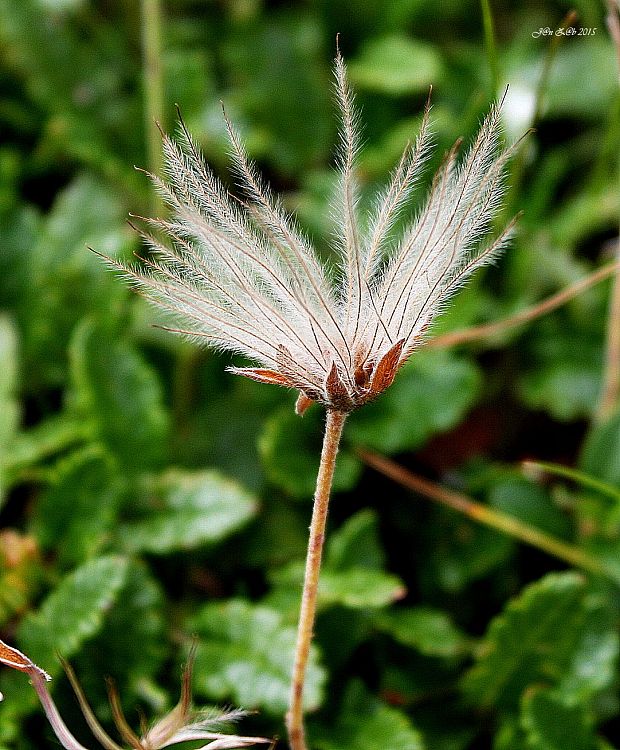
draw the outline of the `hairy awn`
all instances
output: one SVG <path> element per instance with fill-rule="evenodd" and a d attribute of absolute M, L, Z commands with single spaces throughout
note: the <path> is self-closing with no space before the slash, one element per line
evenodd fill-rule
<path fill-rule="evenodd" d="M 301 413 L 313 400 L 345 414 L 376 397 L 391 384 L 399 367 L 423 343 L 425 332 L 443 305 L 475 269 L 492 261 L 506 244 L 513 222 L 489 245 L 480 244 L 500 204 L 504 190 L 504 167 L 514 148 L 499 153 L 500 105 L 492 107 L 466 157 L 457 164 L 458 143 L 450 150 L 435 178 L 425 206 L 395 240 L 392 229 L 403 213 L 429 153 L 429 108 L 427 104 L 418 138 L 405 151 L 386 189 L 378 196 L 365 230 L 360 228 L 355 160 L 359 142 L 356 111 L 340 54 L 335 63 L 335 89 L 342 122 L 338 160 L 339 185 L 333 211 L 336 222 L 335 280 L 278 200 L 274 198 L 249 159 L 236 131 L 227 120 L 235 172 L 246 201 L 234 200 L 205 164 L 183 122 L 178 140 L 163 135 L 166 179 L 151 178 L 174 212 L 172 220 L 146 219 L 154 232 L 166 234 L 168 243 L 143 230 L 150 254 L 141 267 L 127 267 L 112 261 L 144 295 L 182 321 L 183 328 L 173 329 L 207 345 L 244 354 L 260 366 L 228 369 L 255 380 L 296 388 L 300 392 L 297 408 Z"/>

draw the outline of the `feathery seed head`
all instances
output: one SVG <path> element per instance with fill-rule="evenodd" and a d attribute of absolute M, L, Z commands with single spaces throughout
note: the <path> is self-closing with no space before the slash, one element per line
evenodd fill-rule
<path fill-rule="evenodd" d="M 246 199 L 234 200 L 205 164 L 183 122 L 177 140 L 164 135 L 165 179 L 152 178 L 174 212 L 171 221 L 146 220 L 170 240 L 164 244 L 146 232 L 141 232 L 151 252 L 142 269 L 116 264 L 148 298 L 183 322 L 183 329 L 171 329 L 218 348 L 244 354 L 260 366 L 228 370 L 258 381 L 299 389 L 298 413 L 315 400 L 329 409 L 348 412 L 376 397 L 391 384 L 398 369 L 422 343 L 426 330 L 446 301 L 476 268 L 492 261 L 506 244 L 514 222 L 489 244 L 480 244 L 497 212 L 504 192 L 504 167 L 515 147 L 500 150 L 500 101 L 487 115 L 474 142 L 461 161 L 457 161 L 457 144 L 447 155 L 435 178 L 423 208 L 394 241 L 394 224 L 401 218 L 430 150 L 428 103 L 416 141 L 408 146 L 389 183 L 377 199 L 366 231 L 360 231 L 355 160 L 358 148 L 357 113 L 340 53 L 335 60 L 335 90 L 342 123 L 338 163 L 339 183 L 334 209 L 337 220 L 336 264 L 338 280 L 334 282 L 301 231 L 273 196 L 248 158 L 238 134 L 227 120 L 235 172 Z"/>

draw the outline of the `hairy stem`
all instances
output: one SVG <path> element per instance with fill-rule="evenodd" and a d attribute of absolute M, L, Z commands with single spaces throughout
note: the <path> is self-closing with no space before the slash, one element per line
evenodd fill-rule
<path fill-rule="evenodd" d="M 299 619 L 290 697 L 290 705 L 287 717 L 287 728 L 291 750 L 307 750 L 303 722 L 303 693 L 306 670 L 313 633 L 316 611 L 319 577 L 329 501 L 336 460 L 346 414 L 341 412 L 328 410 L 320 463 L 317 479 L 309 539 L 300 615 Z"/>

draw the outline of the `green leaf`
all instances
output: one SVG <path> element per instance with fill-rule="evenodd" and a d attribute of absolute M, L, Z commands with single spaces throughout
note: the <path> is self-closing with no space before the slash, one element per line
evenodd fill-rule
<path fill-rule="evenodd" d="M 97 16 L 94 26 L 84 22 L 90 10 L 85 2 L 83 12 L 43 9 L 41 0 L 0 0 L 0 38 L 9 70 L 20 82 L 19 89 L 29 116 L 27 122 L 38 137 L 35 162 L 39 171 L 43 166 L 56 176 L 62 165 L 86 162 L 126 187 L 133 180 L 130 171 L 123 171 L 124 164 L 132 163 L 130 146 L 134 146 L 133 154 L 138 153 L 140 135 L 135 127 L 140 108 L 133 92 L 140 66 L 131 66 L 130 41 L 125 29 L 119 21 L 126 16 L 114 13 Z M 55 0 L 56 5 L 68 5 L 70 0 Z"/>
<path fill-rule="evenodd" d="M 424 744 L 420 732 L 414 728 L 406 715 L 397 709 L 387 705 L 370 695 L 359 681 L 353 681 L 349 687 L 338 715 L 339 719 L 328 737 L 320 737 L 316 744 L 323 750 L 397 750 L 424 750 Z"/>
<path fill-rule="evenodd" d="M 433 585 L 451 593 L 462 591 L 469 584 L 484 577 L 496 569 L 509 558 L 514 549 L 514 541 L 508 536 L 480 524 L 476 524 L 455 514 L 451 509 L 435 508 L 427 525 L 426 534 L 423 539 L 426 567 Z"/>
<path fill-rule="evenodd" d="M 618 635 L 613 624 L 613 613 L 597 595 L 589 593 L 583 578 L 574 572 L 559 574 L 551 574 L 525 588 L 518 597 L 510 601 L 504 611 L 492 621 L 478 651 L 476 663 L 466 676 L 463 684 L 467 696 L 478 705 L 515 709 L 526 688 L 541 682 L 554 686 L 564 700 L 586 700 L 612 683 L 618 650 Z"/>
<path fill-rule="evenodd" d="M 165 602 L 162 590 L 143 564 L 131 561 L 127 568 L 124 582 L 117 595 L 115 605 L 108 613 L 102 627 L 96 635 L 86 643 L 74 660 L 74 667 L 85 691 L 95 708 L 100 705 L 103 713 L 107 711 L 107 694 L 104 677 L 109 676 L 113 678 L 125 705 L 129 708 L 134 707 L 140 683 L 155 677 L 167 655 L 168 647 L 165 616 Z"/>
<path fill-rule="evenodd" d="M 404 597 L 407 591 L 398 577 L 382 571 L 361 567 L 352 567 L 345 570 L 332 570 L 326 566 L 321 572 L 319 583 L 319 606 L 324 607 L 339 605 L 349 608 L 374 608 L 383 607 Z M 301 591 L 304 568 L 303 563 L 293 563 L 272 576 L 272 580 L 275 585 Z"/>
<path fill-rule="evenodd" d="M 321 409 L 312 408 L 302 419 L 295 415 L 292 409 L 284 408 L 269 416 L 259 440 L 259 447 L 267 475 L 272 482 L 294 496 L 302 498 L 313 496 L 321 452 L 324 416 Z M 342 449 L 338 454 L 333 484 L 333 492 L 348 490 L 355 486 L 361 472 L 361 464 L 348 450 Z"/>
<path fill-rule="evenodd" d="M 91 437 L 92 431 L 89 425 L 68 416 L 65 411 L 48 418 L 34 427 L 16 434 L 10 445 L 5 457 L 5 473 L 8 483 L 14 483 L 19 480 L 21 472 Z"/>
<path fill-rule="evenodd" d="M 194 674 L 194 685 L 197 693 L 219 701 L 232 699 L 236 704 L 248 709 L 259 708 L 276 715 L 282 714 L 288 705 L 297 628 L 282 625 L 282 614 L 266 607 L 254 605 L 240 599 L 206 605 L 187 626 L 190 632 L 196 632 L 200 638 Z M 304 693 L 305 711 L 315 710 L 321 703 L 326 674 L 318 662 L 318 651 L 314 645 L 311 650 Z"/>
<path fill-rule="evenodd" d="M 411 38 L 403 34 L 393 34 L 371 39 L 363 46 L 359 55 L 349 65 L 351 79 L 358 87 L 394 96 L 402 96 L 429 90 L 431 84 L 437 85 L 442 78 L 443 68 L 440 55 L 434 46 Z"/>
<path fill-rule="evenodd" d="M 558 421 L 568 421 L 591 416 L 598 403 L 601 383 L 602 339 L 601 321 L 603 317 L 601 308 L 596 298 L 586 298 L 580 306 L 574 302 L 571 306 L 539 321 L 525 343 L 523 356 L 527 359 L 527 371 L 519 379 L 519 392 L 526 405 L 537 410 L 548 410 Z"/>
<path fill-rule="evenodd" d="M 613 53 L 611 41 L 607 36 L 598 35 L 569 39 L 559 49 L 550 72 L 550 77 L 546 91 L 547 95 L 546 110 L 556 119 L 564 116 L 590 118 L 602 117 L 608 111 L 607 106 L 616 93 L 615 82 L 616 71 L 612 63 Z M 588 74 L 589 66 L 598 73 L 595 77 Z M 575 97 L 574 92 L 579 92 L 579 96 Z"/>
<path fill-rule="evenodd" d="M 24 299 L 20 303 L 24 334 L 24 367 L 31 389 L 40 388 L 41 384 L 64 385 L 67 373 L 66 355 L 67 343 L 79 318 L 96 313 L 109 324 L 118 319 L 128 291 L 94 254 L 87 249 L 87 244 L 110 256 L 120 256 L 134 240 L 124 222 L 125 211 L 117 193 L 89 175 L 81 175 L 59 194 L 38 235 L 38 241 L 31 251 L 29 274 L 31 281 Z"/>
<path fill-rule="evenodd" d="M 0 412 L 0 438 L 5 444 L 12 435 L 17 427 L 18 417 L 15 401 L 18 377 L 17 342 L 17 333 L 13 324 L 7 314 L 0 314 L 0 356 L 3 366 L 0 372 L 0 402 L 3 408 Z"/>
<path fill-rule="evenodd" d="M 565 701 L 553 691 L 536 688 L 527 691 L 523 698 L 522 707 L 521 723 L 527 738 L 527 750 L 594 750 L 595 738 L 592 727 L 592 718 L 583 704 Z"/>
<path fill-rule="evenodd" d="M 615 220 L 620 209 L 620 199 L 613 183 L 607 184 L 603 183 L 597 186 L 593 185 L 590 190 L 573 195 L 559 206 L 549 207 L 551 220 L 545 230 L 549 233 L 549 241 L 554 244 L 561 243 L 566 247 L 577 247 L 593 235 L 604 230 Z M 567 147 L 569 151 L 567 158 L 571 156 L 573 152 L 570 142 Z M 553 197 L 553 191 L 547 192 Z M 541 164 L 541 171 L 545 168 Z"/>
<path fill-rule="evenodd" d="M 114 338 L 91 322 L 85 320 L 76 331 L 71 346 L 71 367 L 76 411 L 91 422 L 97 436 L 129 473 L 158 467 L 164 459 L 168 429 L 168 415 L 162 402 L 162 390 L 156 373 L 126 340 Z"/>
<path fill-rule="evenodd" d="M 82 562 L 95 556 L 109 537 L 119 504 L 123 486 L 122 479 L 115 470 L 114 463 L 99 446 L 90 446 L 61 460 L 54 469 L 51 484 L 42 494 L 36 507 L 33 522 L 33 530 L 43 550 L 57 550 L 58 562 L 64 567 Z"/>
<path fill-rule="evenodd" d="M 385 564 L 385 556 L 379 539 L 378 528 L 378 513 L 368 508 L 357 513 L 350 518 L 336 531 L 330 536 L 325 558 L 325 567 L 335 571 L 348 569 L 352 567 L 376 570 L 382 569 Z"/>
<path fill-rule="evenodd" d="M 470 648 L 469 638 L 454 625 L 451 619 L 445 612 L 425 606 L 420 606 L 404 609 L 387 610 L 380 615 L 377 620 L 378 627 L 390 635 L 398 642 L 408 647 L 415 649 L 423 655 L 433 657 L 457 657 L 462 656 L 468 652 Z"/>
<path fill-rule="evenodd" d="M 39 212 L 33 207 L 29 205 L 22 205 L 10 212 L 2 211 L 2 251 L 0 255 L 0 277 L 2 281 L 0 288 L 0 308 L 7 309 L 15 308 L 18 312 L 18 318 L 21 306 L 28 293 L 28 289 L 31 283 L 30 276 L 33 249 L 36 244 L 40 230 L 41 220 Z"/>
<path fill-rule="evenodd" d="M 116 556 L 107 556 L 89 561 L 64 578 L 35 613 L 28 614 L 22 621 L 18 631 L 18 639 L 20 646 L 35 662 L 53 674 L 59 669 L 53 654 L 58 650 L 65 658 L 69 658 L 78 651 L 84 642 L 95 635 L 101 628 L 108 612 L 115 601 L 126 580 L 127 572 L 127 560 Z"/>
<path fill-rule="evenodd" d="M 234 481 L 214 471 L 190 472 L 170 470 L 156 480 L 150 489 L 153 496 L 151 512 L 142 519 L 123 525 L 119 532 L 124 546 L 131 551 L 146 551 L 156 553 L 166 553 L 177 550 L 194 548 L 201 545 L 219 542 L 237 531 L 256 515 L 258 507 L 256 498 Z"/>
<path fill-rule="evenodd" d="M 571 528 L 570 522 L 566 515 L 555 505 L 547 492 L 539 485 L 523 477 L 513 475 L 501 478 L 492 485 L 488 493 L 488 502 L 490 506 L 508 515 L 556 536 L 565 537 L 569 535 Z"/>
<path fill-rule="evenodd" d="M 446 351 L 423 350 L 417 353 L 397 376 L 393 385 L 378 399 L 352 415 L 345 429 L 349 439 L 355 443 L 387 453 L 392 453 L 417 448 L 434 435 L 454 427 L 474 404 L 478 397 L 482 383 L 480 373 L 475 364 L 468 360 Z"/>
<path fill-rule="evenodd" d="M 258 19 L 252 24 L 239 25 L 223 45 L 222 52 L 231 78 L 235 84 L 225 98 L 239 109 L 232 119 L 247 129 L 247 142 L 251 155 L 268 159 L 280 173 L 297 175 L 305 169 L 328 158 L 332 136 L 328 89 L 325 85 L 322 28 L 317 16 L 309 8 L 295 7 Z"/>
<path fill-rule="evenodd" d="M 553 416 L 562 421 L 568 421 L 590 416 L 594 406 L 598 402 L 600 387 L 600 370 L 587 362 L 580 362 L 574 359 L 566 359 L 547 363 L 523 376 L 520 382 L 520 393 L 526 404 L 535 410 L 548 409 Z"/>
<path fill-rule="evenodd" d="M 620 411 L 616 411 L 613 415 L 603 422 L 595 423 L 589 431 L 583 444 L 579 465 L 585 473 L 601 479 L 620 488 Z"/>
<path fill-rule="evenodd" d="M 407 589 L 398 577 L 388 573 L 362 568 L 354 568 L 343 571 L 335 571 L 325 570 L 319 585 L 319 597 L 325 605 L 339 604 L 349 608 L 372 608 L 385 606 L 404 597 Z"/>
<path fill-rule="evenodd" d="M 499 728 L 494 739 L 493 750 L 527 750 L 526 741 L 518 721 L 515 717 L 509 717 Z"/>
<path fill-rule="evenodd" d="M 602 422 L 595 422 L 591 427 L 582 446 L 579 467 L 584 474 L 595 479 L 590 489 L 581 493 L 575 505 L 576 520 L 581 533 L 582 544 L 590 554 L 598 559 L 610 570 L 614 571 L 620 579 L 620 505 L 609 497 L 596 491 L 596 483 L 601 481 L 616 491 L 620 486 L 620 412 L 616 412 Z"/>

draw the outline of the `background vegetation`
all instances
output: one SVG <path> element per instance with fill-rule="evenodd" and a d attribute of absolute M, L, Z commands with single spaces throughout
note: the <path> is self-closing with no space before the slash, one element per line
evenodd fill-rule
<path fill-rule="evenodd" d="M 197 702 L 241 705 L 260 712 L 243 724 L 246 733 L 282 734 L 305 544 L 323 415 L 315 406 L 302 420 L 293 415 L 294 394 L 227 375 L 225 357 L 199 350 L 152 326 L 158 316 L 85 248 L 129 258 L 140 244 L 125 222 L 128 213 L 160 212 L 147 179 L 132 166 L 158 167 L 152 115 L 173 130 L 176 102 L 216 171 L 225 176 L 227 157 L 220 98 L 246 138 L 250 152 L 321 250 L 329 255 L 330 217 L 326 207 L 334 177 L 330 162 L 335 132 L 329 72 L 337 31 L 363 111 L 365 144 L 359 163 L 366 196 L 382 183 L 416 129 L 430 82 L 439 156 L 459 136 L 470 137 L 491 100 L 511 83 L 505 114 L 509 139 L 537 125 L 515 163 L 507 216 L 523 209 L 517 238 L 497 267 L 477 276 L 438 324 L 436 333 L 501 319 L 580 279 L 612 256 L 619 216 L 618 157 L 620 109 L 615 54 L 604 24 L 605 7 L 595 1 L 493 3 L 494 33 L 485 33 L 481 6 L 473 0 L 314 0 L 291 2 L 166 0 L 159 48 L 154 4 L 115 0 L 0 0 L 0 353 L 0 632 L 53 674 L 55 695 L 76 736 L 93 746 L 54 653 L 70 658 L 102 721 L 111 722 L 103 677 L 113 676 L 131 721 L 157 714 L 176 700 L 180 670 L 194 634 L 199 642 L 194 684 Z M 383 398 L 350 420 L 336 480 L 316 642 L 307 695 L 313 746 L 321 750 L 593 750 L 620 746 L 617 660 L 620 570 L 620 415 L 600 407 L 608 323 L 608 281 L 535 322 L 460 346 L 429 349 L 416 355 Z M 52 748 L 54 744 L 24 675 L 1 672 L 0 748 Z M 377 452 L 484 505 L 451 509 L 410 490 L 366 465 L 360 448 Z M 597 29 L 590 37 L 532 37 L 540 27 L 558 28 L 571 7 L 579 14 L 572 26 Z M 574 467 L 591 478 L 525 473 L 520 463 L 526 457 Z M 505 514 L 523 523 L 503 534 L 487 524 L 505 524 Z"/>

